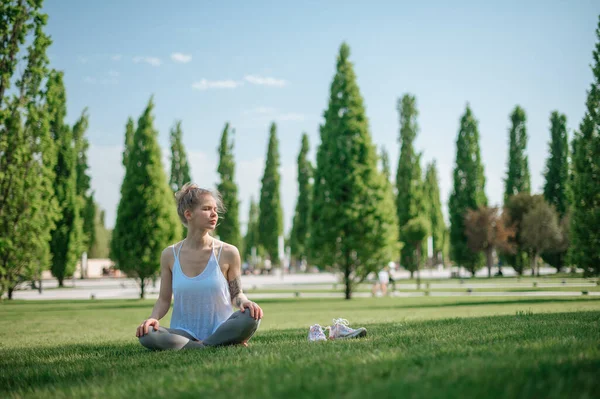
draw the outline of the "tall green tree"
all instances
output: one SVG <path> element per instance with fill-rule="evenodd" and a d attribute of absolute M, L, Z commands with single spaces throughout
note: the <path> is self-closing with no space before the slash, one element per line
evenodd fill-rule
<path fill-rule="evenodd" d="M 259 233 L 259 211 L 258 206 L 253 197 L 251 197 L 250 202 L 248 219 L 246 233 L 244 240 L 244 259 L 250 264 L 253 260 L 251 259 L 252 253 L 252 248 L 255 248 L 257 255 L 261 253 L 260 246 L 258 241 Z"/>
<path fill-rule="evenodd" d="M 397 108 L 400 115 L 400 130 L 399 141 L 401 146 L 396 178 L 396 207 L 399 230 L 399 237 L 403 244 L 400 255 L 400 263 L 413 274 L 418 268 L 416 252 L 417 248 L 413 240 L 408 240 L 403 235 L 404 226 L 411 220 L 423 214 L 425 207 L 422 176 L 422 171 L 420 165 L 420 154 L 415 152 L 414 143 L 418 132 L 416 98 L 406 93 L 398 102 Z"/>
<path fill-rule="evenodd" d="M 557 213 L 552 205 L 548 204 L 545 200 L 540 201 L 523 216 L 521 227 L 521 236 L 523 243 L 529 252 L 530 264 L 533 276 L 537 269 L 537 276 L 539 276 L 539 266 L 537 261 L 540 254 L 550 248 L 560 243 L 561 239 L 561 233 Z"/>
<path fill-rule="evenodd" d="M 230 141 L 229 130 L 229 123 L 226 123 L 221 138 L 219 153 L 220 161 L 218 167 L 218 171 L 220 178 L 217 188 L 222 196 L 224 206 L 226 210 L 224 217 L 220 218 L 219 225 L 216 232 L 222 240 L 235 246 L 239 247 L 242 243 L 241 235 L 239 225 L 239 205 L 237 184 L 235 182 L 235 163 L 233 153 L 233 137 Z M 232 137 L 234 132 L 231 131 Z"/>
<path fill-rule="evenodd" d="M 325 122 L 320 128 L 321 141 L 317 153 L 317 164 L 315 172 L 313 201 L 311 212 L 310 256 L 313 264 L 341 271 L 344 277 L 346 299 L 350 299 L 354 285 L 365 278 L 368 274 L 381 268 L 393 259 L 397 240 L 398 228 L 395 223 L 393 202 L 383 175 L 377 168 L 378 159 L 375 147 L 372 143 L 363 101 L 349 56 L 351 51 L 347 44 L 342 43 L 337 59 L 336 72 L 331 85 L 328 107 L 324 113 Z"/>
<path fill-rule="evenodd" d="M 259 244 L 263 246 L 266 252 L 274 264 L 279 263 L 278 246 L 279 236 L 283 235 L 283 213 L 281 205 L 280 192 L 280 174 L 279 172 L 280 160 L 276 127 L 275 123 L 271 123 L 269 140 L 264 173 L 261 181 L 262 183 L 259 206 Z"/>
<path fill-rule="evenodd" d="M 570 177 L 569 152 L 569 147 L 566 123 L 566 116 L 555 111 L 550 115 L 550 127 L 551 139 L 549 145 L 549 157 L 546 163 L 544 191 L 544 197 L 548 203 L 554 206 L 561 220 L 568 217 L 567 213 L 571 205 L 571 200 L 569 182 Z M 546 262 L 560 270 L 564 267 L 567 253 L 567 250 L 559 250 L 556 246 L 548 249 L 543 255 L 543 258 Z M 566 238 L 569 234 L 563 234 Z"/>
<path fill-rule="evenodd" d="M 131 146 L 125 149 L 128 151 L 125 176 L 121 188 L 121 197 L 117 213 L 117 219 L 111 240 L 111 256 L 117 267 L 129 276 L 137 279 L 140 285 L 140 297 L 144 299 L 146 283 L 157 274 L 160 268 L 160 257 L 163 249 L 181 237 L 181 223 L 177 214 L 175 201 L 161 161 L 161 151 L 157 139 L 158 133 L 154 126 L 153 108 L 154 103 L 152 97 L 139 119 Z"/>
<path fill-rule="evenodd" d="M 50 233 L 58 216 L 58 205 L 54 192 L 54 166 L 56 162 L 56 150 L 50 132 L 48 107 L 56 93 L 48 81 L 46 90 L 43 85 L 48 75 L 48 60 L 46 52 L 52 41 L 43 31 L 47 21 L 47 15 L 41 12 L 42 2 L 11 1 L 0 4 L 0 13 L 3 17 L 0 26 L 0 112 L 0 298 L 5 291 L 11 300 L 17 284 L 22 281 L 41 277 L 41 272 L 51 264 Z M 25 37 L 32 37 L 31 45 L 24 50 Z M 16 75 L 16 64 L 22 59 L 22 66 Z M 14 82 L 16 90 L 9 90 Z"/>
<path fill-rule="evenodd" d="M 592 69 L 594 78 L 587 95 L 586 112 L 574 139 L 573 172 L 573 208 L 571 220 L 571 261 L 577 266 L 583 269 L 586 275 L 600 275 L 600 269 L 600 138 L 600 16 L 596 33 L 597 40 L 593 53 L 593 61 Z"/>
<path fill-rule="evenodd" d="M 130 150 L 133 146 L 133 140 L 136 128 L 135 127 L 135 123 L 133 118 L 129 117 L 126 126 L 124 146 L 122 161 L 123 166 L 126 168 L 128 163 Z"/>
<path fill-rule="evenodd" d="M 297 160 L 298 188 L 298 196 L 293 220 L 293 224 L 290 236 L 290 251 L 293 258 L 300 260 L 307 258 L 307 245 L 310 231 L 309 227 L 310 215 L 310 208 L 312 200 L 312 185 L 311 181 L 313 173 L 313 167 L 308 159 L 309 145 L 308 135 L 305 132 L 302 136 L 301 147 Z"/>
<path fill-rule="evenodd" d="M 463 266 L 474 275 L 483 262 L 483 256 L 479 253 L 474 252 L 469 249 L 465 229 L 465 217 L 469 209 L 475 210 L 482 205 L 487 205 L 487 198 L 485 194 L 485 182 L 484 171 L 480 153 L 478 123 L 473 114 L 468 103 L 465 112 L 461 119 L 456 145 L 456 160 L 453 175 L 453 189 L 449 201 L 451 258 L 459 265 Z"/>
<path fill-rule="evenodd" d="M 55 165 L 55 174 L 56 178 L 54 184 L 55 193 L 59 206 L 59 212 L 60 216 L 51 235 L 50 245 L 53 256 L 51 270 L 53 276 L 57 278 L 59 287 L 64 286 L 64 279 L 72 276 L 75 271 L 78 259 L 84 249 L 85 245 L 81 215 L 81 202 L 77 192 L 77 150 L 74 144 L 73 133 L 72 129 L 63 122 L 66 115 L 66 95 L 63 80 L 63 72 L 51 71 L 49 78 L 49 85 L 54 88 L 56 95 L 52 97 L 54 101 L 49 104 L 51 135 L 57 146 L 57 161 Z"/>
<path fill-rule="evenodd" d="M 389 155 L 385 147 L 383 146 L 382 145 L 380 152 L 381 170 L 387 182 L 391 184 L 391 168 L 390 164 Z"/>
<path fill-rule="evenodd" d="M 84 251 L 89 252 L 95 240 L 95 232 L 96 206 L 94 200 L 94 195 L 91 189 L 91 180 L 87 158 L 87 152 L 89 148 L 89 143 L 85 135 L 88 127 L 89 117 L 86 107 L 73 127 L 73 136 L 75 148 L 77 154 L 76 169 L 76 189 L 78 198 L 80 203 L 80 215 L 82 222 Z"/>
<path fill-rule="evenodd" d="M 109 258 L 110 236 L 110 230 L 107 229 L 105 225 L 105 211 L 100 208 L 96 203 L 95 205 L 96 208 L 95 213 L 95 228 L 94 241 L 90 248 L 90 250 L 88 254 L 88 258 Z"/>
<path fill-rule="evenodd" d="M 445 261 L 444 246 L 444 236 L 446 228 L 445 222 L 443 217 L 439 186 L 437 169 L 435 161 L 434 161 L 427 165 L 424 186 L 424 191 L 425 201 L 428 207 L 427 212 L 431 227 L 430 233 L 433 241 L 433 246 L 434 262 L 438 263 L 442 261 L 442 257 Z"/>
<path fill-rule="evenodd" d="M 171 156 L 171 170 L 169 184 L 173 191 L 176 192 L 182 188 L 184 184 L 191 182 L 190 169 L 185 148 L 183 144 L 182 136 L 183 134 L 181 126 L 181 121 L 177 121 L 171 129 L 170 134 Z"/>
<path fill-rule="evenodd" d="M 530 175 L 528 165 L 528 158 L 525 153 L 527 144 L 526 115 L 524 110 L 520 106 L 516 106 L 510 116 L 511 124 L 509 131 L 509 152 L 507 176 L 505 180 L 505 187 L 504 202 L 506 203 L 509 197 L 520 192 L 530 192 Z"/>

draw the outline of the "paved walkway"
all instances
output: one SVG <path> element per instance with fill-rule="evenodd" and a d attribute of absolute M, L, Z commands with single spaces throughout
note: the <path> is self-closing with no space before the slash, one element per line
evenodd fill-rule
<path fill-rule="evenodd" d="M 595 283 L 581 281 L 577 283 L 537 282 L 537 288 L 570 287 L 572 291 L 535 291 L 532 281 L 498 280 L 487 282 L 451 279 L 446 282 L 434 282 L 428 283 L 428 279 L 442 279 L 450 277 L 450 270 L 429 270 L 421 273 L 422 287 L 439 291 L 429 291 L 428 296 L 581 296 L 586 287 L 595 287 Z M 65 288 L 58 288 L 56 280 L 47 280 L 43 282 L 43 290 L 41 294 L 36 290 L 32 290 L 26 286 L 14 292 L 13 299 L 32 300 L 55 300 L 98 299 L 139 299 L 139 286 L 135 280 L 126 278 L 104 278 L 102 279 L 68 280 Z M 247 290 L 258 290 L 262 292 L 250 294 L 253 299 L 306 297 L 317 298 L 342 298 L 344 293 L 320 292 L 303 292 L 296 294 L 293 290 L 318 290 L 343 289 L 337 276 L 329 273 L 311 274 L 270 275 L 260 276 L 242 276 L 242 285 Z M 416 284 L 407 284 L 399 282 L 396 286 L 400 290 L 392 295 L 400 297 L 413 297 L 427 295 L 423 292 L 407 292 L 401 290 L 416 290 Z M 147 288 L 147 299 L 157 299 L 160 286 L 160 279 L 154 287 L 151 283 Z M 498 292 L 467 292 L 467 288 L 497 288 Z M 501 292 L 503 288 L 517 288 L 521 289 L 531 287 L 533 291 L 521 292 Z M 408 279 L 409 272 L 402 271 L 394 273 L 396 279 Z M 354 292 L 353 297 L 366 297 L 371 296 L 370 292 Z M 541 272 L 546 275 L 553 273 L 555 269 L 545 268 Z M 290 290 L 286 293 L 268 292 L 270 290 Z M 461 291 L 442 291 L 445 289 L 461 289 Z M 479 275 L 486 276 L 488 270 L 483 270 Z M 589 295 L 600 295 L 600 292 L 589 292 Z M 504 270 L 507 276 L 513 270 Z"/>

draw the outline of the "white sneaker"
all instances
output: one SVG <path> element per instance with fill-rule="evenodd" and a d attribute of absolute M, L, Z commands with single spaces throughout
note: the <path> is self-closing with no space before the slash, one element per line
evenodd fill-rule
<path fill-rule="evenodd" d="M 308 339 L 310 342 L 319 341 L 326 341 L 327 339 L 324 332 L 322 327 L 318 324 L 314 325 L 309 328 Z"/>
<path fill-rule="evenodd" d="M 365 337 L 367 334 L 367 330 L 363 327 L 355 329 L 348 327 L 348 320 L 341 318 L 333 319 L 333 324 L 330 328 L 329 339 L 339 339 L 354 338 Z"/>

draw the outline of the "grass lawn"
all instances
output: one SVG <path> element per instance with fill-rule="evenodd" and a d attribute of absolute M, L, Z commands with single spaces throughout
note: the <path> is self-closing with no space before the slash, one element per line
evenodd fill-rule
<path fill-rule="evenodd" d="M 136 300 L 17 302 L 0 304 L 0 397 L 33 397 L 48 398 L 94 397 L 111 398 L 194 397 L 286 398 L 447 397 L 558 398 L 597 397 L 600 387 L 600 297 L 481 298 L 473 297 L 447 298 L 423 297 L 419 298 L 359 298 L 349 301 L 334 299 L 260 300 L 266 315 L 249 348 L 233 347 L 181 352 L 150 352 L 141 347 L 134 336 L 135 328 L 150 312 L 153 302 Z M 346 317 L 353 326 L 365 325 L 369 332 L 367 339 L 310 343 L 306 340 L 309 324 L 327 324 L 334 317 Z"/>

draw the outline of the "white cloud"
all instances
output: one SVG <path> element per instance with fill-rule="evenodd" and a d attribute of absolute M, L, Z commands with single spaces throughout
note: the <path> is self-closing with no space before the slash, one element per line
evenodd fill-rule
<path fill-rule="evenodd" d="M 162 63 L 161 59 L 156 57 L 142 56 L 137 56 L 133 58 L 133 62 L 136 63 L 146 63 L 153 66 L 157 67 L 161 65 Z"/>
<path fill-rule="evenodd" d="M 277 116 L 276 119 L 280 120 L 281 121 L 302 121 L 306 118 L 303 114 L 295 113 L 285 113 Z"/>
<path fill-rule="evenodd" d="M 120 61 L 122 57 L 122 55 L 120 54 L 115 54 L 111 56 L 111 60 L 116 61 Z"/>
<path fill-rule="evenodd" d="M 243 83 L 232 80 L 211 81 L 204 79 L 193 83 L 192 88 L 197 90 L 218 89 L 233 89 L 239 87 Z"/>
<path fill-rule="evenodd" d="M 183 63 L 187 63 L 191 61 L 192 57 L 192 56 L 188 54 L 178 53 L 180 52 L 176 52 L 171 54 L 171 59 L 176 62 Z"/>
<path fill-rule="evenodd" d="M 120 76 L 119 72 L 111 69 L 112 70 L 109 70 L 108 74 L 110 75 L 108 76 L 114 77 L 118 77 Z"/>
<path fill-rule="evenodd" d="M 284 80 L 271 77 L 263 77 L 255 75 L 247 75 L 243 78 L 249 83 L 257 85 L 262 85 L 274 87 L 283 87 L 288 83 Z"/>
<path fill-rule="evenodd" d="M 267 107 L 261 106 L 262 107 L 258 107 L 244 111 L 244 115 L 256 115 L 254 114 L 263 115 L 271 115 L 275 113 L 275 109 L 271 107 Z"/>

